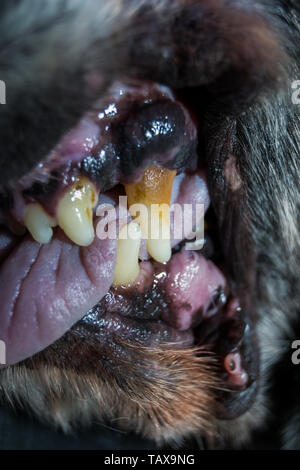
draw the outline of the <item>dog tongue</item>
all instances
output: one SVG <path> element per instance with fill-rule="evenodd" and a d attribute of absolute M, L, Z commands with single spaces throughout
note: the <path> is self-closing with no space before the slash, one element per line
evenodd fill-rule
<path fill-rule="evenodd" d="M 12 364 L 31 356 L 48 346 L 60 337 L 94 305 L 103 297 L 112 284 L 116 253 L 116 240 L 96 240 L 91 246 L 86 248 L 79 247 L 71 243 L 62 233 L 58 232 L 50 244 L 41 246 L 28 237 L 24 240 L 4 262 L 0 269 L 1 298 L 0 313 L 0 339 L 6 343 L 6 364 Z"/>

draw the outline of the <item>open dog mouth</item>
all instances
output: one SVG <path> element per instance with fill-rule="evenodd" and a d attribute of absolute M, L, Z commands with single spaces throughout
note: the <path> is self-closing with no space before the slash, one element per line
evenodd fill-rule
<path fill-rule="evenodd" d="M 207 160 L 199 141 L 200 119 L 195 112 L 168 88 L 147 81 L 126 80 L 113 83 L 107 92 L 81 120 L 77 126 L 66 134 L 43 162 L 2 195 L 1 204 L 0 261 L 0 283 L 5 286 L 0 305 L 0 335 L 6 343 L 8 364 L 14 364 L 44 350 L 56 355 L 55 362 L 68 368 L 94 367 L 101 354 L 101 360 L 110 363 L 105 354 L 108 343 L 118 356 L 118 341 L 152 348 L 162 343 L 171 343 L 176 348 L 198 347 L 216 358 L 215 367 L 223 385 L 219 395 L 225 405 L 220 414 L 225 418 L 237 416 L 246 410 L 254 400 L 257 374 L 257 356 L 253 320 L 233 286 L 224 254 L 217 214 L 212 206 L 215 196 L 210 180 Z M 154 203 L 159 210 L 150 222 L 167 231 L 168 237 L 145 235 L 147 218 L 131 209 L 140 202 L 149 209 Z M 242 184 L 233 160 L 229 158 L 223 169 L 223 176 L 233 192 L 238 193 Z M 182 211 L 180 221 L 188 230 L 178 231 L 178 220 L 169 211 L 173 204 Z M 137 233 L 135 238 L 121 237 L 121 233 L 130 228 Z M 201 226 L 205 227 L 203 239 L 197 237 Z M 195 214 L 200 206 L 202 210 L 200 220 Z"/>

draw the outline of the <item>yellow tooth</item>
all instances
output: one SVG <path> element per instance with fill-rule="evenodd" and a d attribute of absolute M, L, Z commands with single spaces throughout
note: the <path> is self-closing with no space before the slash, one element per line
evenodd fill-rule
<path fill-rule="evenodd" d="M 140 272 L 138 260 L 142 236 L 142 233 L 139 225 L 134 222 L 132 222 L 120 229 L 117 250 L 117 257 L 114 275 L 114 285 L 125 285 L 134 282 L 137 278 Z"/>
<path fill-rule="evenodd" d="M 60 201 L 57 208 L 57 216 L 58 224 L 68 237 L 76 244 L 82 246 L 89 246 L 93 241 L 95 236 L 93 222 L 93 208 L 97 205 L 98 195 L 96 188 L 92 182 L 85 177 L 81 177 L 76 182 L 64 195 Z"/>
<path fill-rule="evenodd" d="M 56 226 L 57 224 L 54 218 L 47 214 L 41 205 L 37 203 L 35 203 L 27 206 L 25 211 L 24 218 L 25 225 L 28 230 L 36 241 L 41 244 L 46 244 L 50 242 L 52 238 L 53 234 L 52 228 Z"/>
<path fill-rule="evenodd" d="M 137 204 L 143 204 L 147 209 L 147 216 L 145 216 L 145 212 L 141 211 L 138 219 L 145 237 L 147 238 L 147 249 L 150 255 L 157 261 L 163 263 L 169 261 L 171 254 L 170 225 L 170 205 L 173 181 L 177 171 L 174 171 L 155 166 L 151 166 L 146 169 L 141 180 L 137 183 L 126 185 L 125 187 L 128 200 L 129 212 Z"/>

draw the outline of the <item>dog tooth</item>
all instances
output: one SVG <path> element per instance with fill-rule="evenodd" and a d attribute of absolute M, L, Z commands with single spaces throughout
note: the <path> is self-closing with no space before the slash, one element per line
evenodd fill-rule
<path fill-rule="evenodd" d="M 141 181 L 131 184 L 125 186 L 128 202 L 129 209 L 137 204 L 143 204 L 147 209 L 147 217 L 144 211 L 141 211 L 138 219 L 145 237 L 147 238 L 147 249 L 152 258 L 161 263 L 168 262 L 171 256 L 170 216 L 170 206 L 173 182 L 176 172 L 161 167 L 149 166 L 143 174 Z"/>
<path fill-rule="evenodd" d="M 152 258 L 161 263 L 168 262 L 171 257 L 171 247 L 170 224 L 170 212 L 168 204 L 161 204 L 156 207 L 152 205 L 151 209 L 151 214 L 149 220 L 149 229 L 147 243 L 147 249 Z"/>
<path fill-rule="evenodd" d="M 98 197 L 97 191 L 93 183 L 85 177 L 80 177 L 72 187 L 68 189 L 58 204 L 57 211 L 57 216 L 58 224 L 68 237 L 76 244 L 80 246 L 88 246 L 93 242 L 95 235 L 93 221 L 93 208 L 97 205 Z"/>
<path fill-rule="evenodd" d="M 52 228 L 56 226 L 57 224 L 54 218 L 47 214 L 41 205 L 37 203 L 34 203 L 27 206 L 25 210 L 24 218 L 24 222 L 26 227 L 34 239 L 36 241 L 41 244 L 46 244 L 50 242 L 52 238 L 53 234 Z"/>
<path fill-rule="evenodd" d="M 140 270 L 139 265 L 139 253 L 142 237 L 142 233 L 139 225 L 134 222 L 131 222 L 122 228 L 119 233 L 117 251 L 117 257 L 114 275 L 114 285 L 125 285 L 134 282 L 139 275 Z"/>

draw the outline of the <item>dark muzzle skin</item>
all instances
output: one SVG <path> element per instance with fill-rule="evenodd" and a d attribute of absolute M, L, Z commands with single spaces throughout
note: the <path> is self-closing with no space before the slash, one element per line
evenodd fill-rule
<path fill-rule="evenodd" d="M 124 78 L 153 81 L 170 88 L 195 116 L 198 127 L 198 151 L 205 166 L 216 230 L 231 293 L 240 300 L 245 331 L 243 349 L 252 384 L 241 392 L 221 390 L 216 399 L 197 387 L 197 376 L 204 382 L 212 364 L 192 360 L 193 351 L 176 352 L 180 371 L 177 384 L 179 392 L 174 394 L 168 409 L 162 404 L 167 396 L 167 372 L 174 350 L 136 348 L 120 339 L 113 344 L 105 337 L 105 347 L 99 349 L 89 334 L 93 329 L 87 316 L 64 337 L 40 354 L 0 372 L 0 395 L 5 402 L 22 402 L 39 417 L 69 431 L 77 420 L 80 427 L 87 426 L 95 419 L 110 423 L 124 414 L 129 417 L 124 429 L 142 434 L 160 445 L 195 435 L 214 448 L 237 447 L 250 440 L 251 433 L 266 424 L 285 437 L 284 447 L 292 448 L 300 447 L 298 397 L 279 386 L 276 371 L 285 370 L 285 381 L 299 391 L 299 367 L 292 367 L 287 350 L 299 331 L 300 280 L 299 215 L 299 107 L 291 101 L 292 82 L 300 75 L 297 41 L 300 37 L 300 10 L 296 0 L 161 0 L 86 1 L 83 6 L 72 0 L 54 0 L 48 8 L 38 0 L 31 0 L 30 10 L 25 0 L 15 2 L 3 0 L 0 7 L 0 79 L 6 81 L 7 105 L 0 105 L 0 208 L 11 206 L 10 193 L 15 183 L 42 161 L 64 134 L 76 124 L 97 98 L 104 96 L 112 82 Z M 155 413 L 150 421 L 140 411 L 145 405 L 142 398 L 151 389 L 151 397 L 162 396 L 159 406 L 163 424 L 155 425 Z M 199 408 L 179 404 L 184 401 L 182 390 L 188 385 L 192 397 L 207 401 L 208 417 L 198 420 Z M 219 353 L 235 340 L 224 324 L 220 330 Z M 132 173 L 141 154 L 132 147 L 130 164 L 122 169 Z M 129 140 L 135 129 L 134 115 L 124 131 Z M 150 382 L 144 373 L 154 363 L 159 365 Z M 147 121 L 149 110 L 137 112 L 137 119 Z M 36 402 L 25 394 L 29 386 L 36 391 Z M 284 410 L 291 420 L 272 417 Z M 84 412 L 80 406 L 84 400 L 90 404 Z M 137 398 L 133 405 L 126 388 Z M 46 407 L 43 395 L 53 397 Z M 97 394 L 102 397 L 104 408 L 100 409 Z M 171 368 L 171 378 L 179 371 Z M 26 24 L 20 19 L 26 15 Z"/>

